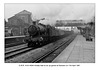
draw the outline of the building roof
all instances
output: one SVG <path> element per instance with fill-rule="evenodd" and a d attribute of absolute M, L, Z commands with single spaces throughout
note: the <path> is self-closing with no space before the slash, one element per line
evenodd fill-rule
<path fill-rule="evenodd" d="M 20 14 L 30 14 L 32 13 L 26 10 L 24 10 L 20 12 L 15 15 Z"/>

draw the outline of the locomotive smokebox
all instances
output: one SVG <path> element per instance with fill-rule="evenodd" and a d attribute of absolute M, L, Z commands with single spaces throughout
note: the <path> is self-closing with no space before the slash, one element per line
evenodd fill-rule
<path fill-rule="evenodd" d="M 38 30 L 36 29 L 38 29 L 35 25 L 31 25 L 30 27 L 29 25 L 28 32 L 30 35 L 31 36 L 33 36 L 37 34 Z"/>
<path fill-rule="evenodd" d="M 45 33 L 46 32 L 46 28 L 45 25 L 39 24 L 37 25 L 32 25 L 28 28 L 28 32 L 30 35 L 31 36 L 38 36 Z"/>

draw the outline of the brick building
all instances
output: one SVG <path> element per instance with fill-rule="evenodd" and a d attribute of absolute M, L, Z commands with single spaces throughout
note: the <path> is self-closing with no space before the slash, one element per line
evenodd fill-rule
<path fill-rule="evenodd" d="M 27 29 L 29 25 L 32 24 L 31 14 L 32 16 L 31 12 L 29 12 L 25 10 L 22 11 L 9 18 L 8 19 L 8 23 L 6 25 L 7 27 L 12 28 L 13 35 L 15 36 L 24 35 L 24 31 L 25 32 L 24 30 L 26 30 L 26 27 Z"/>
<path fill-rule="evenodd" d="M 32 13 L 25 10 L 22 11 L 15 15 L 17 17 L 23 20 L 25 23 L 32 24 L 32 18 L 31 17 Z"/>

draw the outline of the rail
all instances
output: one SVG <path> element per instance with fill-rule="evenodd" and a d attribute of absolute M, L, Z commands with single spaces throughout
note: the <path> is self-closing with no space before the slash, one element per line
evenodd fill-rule
<path fill-rule="evenodd" d="M 5 37 L 5 39 L 10 39 L 15 38 L 19 38 L 28 36 L 27 34 L 26 36 L 24 35 L 20 36 L 13 36 Z"/>

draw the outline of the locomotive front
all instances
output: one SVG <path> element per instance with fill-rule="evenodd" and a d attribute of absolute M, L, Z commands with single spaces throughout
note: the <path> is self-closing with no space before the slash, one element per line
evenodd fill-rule
<path fill-rule="evenodd" d="M 39 36 L 43 36 L 46 35 L 47 29 L 45 25 L 39 24 L 37 25 L 33 25 L 29 26 L 28 31 L 29 35 L 33 37 Z"/>
<path fill-rule="evenodd" d="M 34 25 L 30 25 L 28 29 L 28 32 L 30 36 L 36 36 L 37 35 L 39 30 L 38 27 L 37 27 Z"/>

